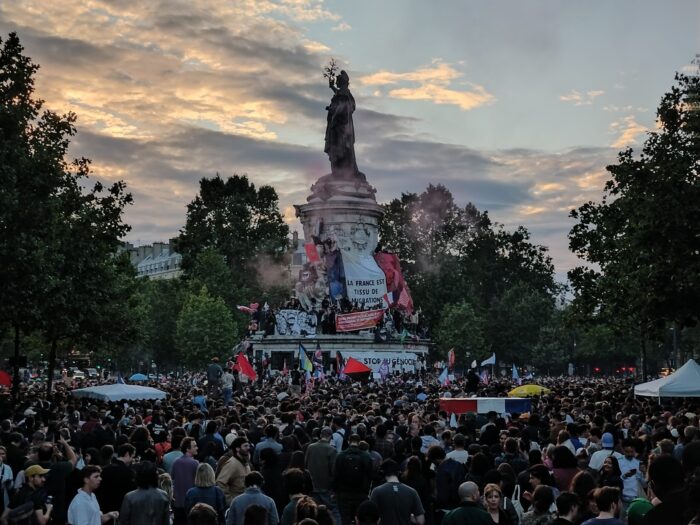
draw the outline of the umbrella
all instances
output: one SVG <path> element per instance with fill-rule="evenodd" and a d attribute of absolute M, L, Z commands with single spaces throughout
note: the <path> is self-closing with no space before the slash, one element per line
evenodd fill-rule
<path fill-rule="evenodd" d="M 539 385 L 531 384 L 523 385 L 513 389 L 507 394 L 511 397 L 528 397 L 538 395 L 547 394 L 551 393 L 551 390 L 545 387 Z"/>
<path fill-rule="evenodd" d="M 72 395 L 78 398 L 87 398 L 105 401 L 136 400 L 143 400 L 166 399 L 166 393 L 160 390 L 150 387 L 141 386 L 116 383 L 117 384 L 103 385 L 73 390 Z"/>
<path fill-rule="evenodd" d="M 0 386 L 3 386 L 10 387 L 12 383 L 12 377 L 6 371 L 0 370 Z"/>
<path fill-rule="evenodd" d="M 349 356 L 346 361 L 344 370 L 343 371 L 344 374 L 354 380 L 365 381 L 369 378 L 372 373 L 372 369 L 361 363 L 355 359 Z"/>
<path fill-rule="evenodd" d="M 148 379 L 146 375 L 139 373 L 135 373 L 137 374 L 133 374 L 129 379 L 131 381 L 147 381 Z"/>

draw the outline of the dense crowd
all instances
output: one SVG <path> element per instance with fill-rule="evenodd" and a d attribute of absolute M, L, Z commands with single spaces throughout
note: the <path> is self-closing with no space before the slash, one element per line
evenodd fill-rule
<path fill-rule="evenodd" d="M 327 379 L 302 393 L 281 376 L 263 383 L 238 384 L 228 399 L 208 397 L 204 385 L 204 373 L 153 384 L 169 394 L 165 400 L 108 403 L 74 398 L 62 382 L 48 399 L 43 384 L 22 384 L 19 404 L 13 405 L 7 395 L 0 400 L 0 498 L 4 522 L 30 524 L 130 524 L 323 525 L 412 525 L 550 525 L 615 525 L 620 523 L 677 525 L 700 524 L 700 436 L 696 404 L 691 400 L 634 399 L 631 384 L 620 379 L 538 378 L 538 383 L 551 389 L 551 394 L 535 397 L 529 414 L 448 414 L 440 410 L 439 396 L 502 397 L 513 386 L 509 380 L 493 381 L 488 385 L 460 382 L 444 387 L 432 376 L 391 378 L 384 382 L 351 383 Z"/>

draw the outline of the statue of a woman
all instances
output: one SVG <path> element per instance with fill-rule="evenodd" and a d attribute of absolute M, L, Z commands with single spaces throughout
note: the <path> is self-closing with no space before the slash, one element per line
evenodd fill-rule
<path fill-rule="evenodd" d="M 327 120 L 327 127 L 325 137 L 325 151 L 328 155 L 331 163 L 331 174 L 346 178 L 355 177 L 358 173 L 354 149 L 355 135 L 352 115 L 355 109 L 355 101 L 349 89 L 349 77 L 344 70 L 334 79 L 329 77 L 329 86 L 334 92 L 330 105 L 326 107 L 328 111 Z"/>

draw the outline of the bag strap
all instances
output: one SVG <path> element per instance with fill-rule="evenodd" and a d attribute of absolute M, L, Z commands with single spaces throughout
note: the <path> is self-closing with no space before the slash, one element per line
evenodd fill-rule
<path fill-rule="evenodd" d="M 520 485 L 516 482 L 515 486 L 511 499 L 513 501 L 519 501 L 520 497 Z"/>

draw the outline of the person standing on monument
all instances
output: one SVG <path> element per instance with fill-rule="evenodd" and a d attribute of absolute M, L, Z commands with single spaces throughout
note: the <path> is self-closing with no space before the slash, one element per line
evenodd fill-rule
<path fill-rule="evenodd" d="M 328 112 L 324 151 L 328 154 L 331 165 L 331 174 L 343 177 L 352 177 L 358 173 L 354 149 L 355 135 L 352 115 L 356 107 L 354 99 L 349 89 L 349 77 L 345 71 L 341 71 L 338 77 L 329 77 L 329 86 L 334 92 L 330 105 L 326 107 Z"/>

